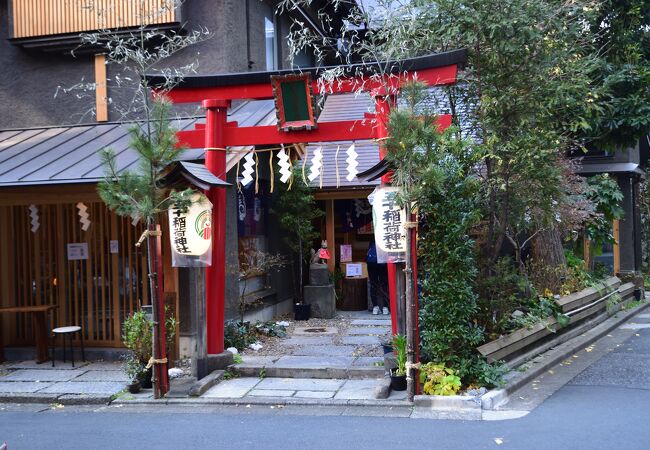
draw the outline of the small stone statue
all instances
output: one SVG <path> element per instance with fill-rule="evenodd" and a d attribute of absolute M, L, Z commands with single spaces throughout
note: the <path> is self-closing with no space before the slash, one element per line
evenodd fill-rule
<path fill-rule="evenodd" d="M 326 265 L 329 258 L 330 260 L 330 254 L 328 248 L 327 241 L 323 240 L 321 244 L 321 248 L 317 252 L 313 249 L 310 251 L 311 255 L 310 264 L 319 264 Z"/>

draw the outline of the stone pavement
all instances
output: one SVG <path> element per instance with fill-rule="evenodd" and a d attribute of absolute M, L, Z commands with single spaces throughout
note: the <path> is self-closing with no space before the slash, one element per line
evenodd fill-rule
<path fill-rule="evenodd" d="M 253 354 L 242 355 L 242 363 L 236 365 L 235 370 L 243 377 L 258 377 L 261 373 L 266 377 L 291 378 L 323 378 L 338 379 L 361 378 L 380 378 L 384 376 L 382 342 L 390 339 L 390 315 L 372 315 L 366 311 L 352 312 L 337 311 L 337 318 L 344 317 L 350 319 L 350 326 L 338 327 L 336 319 L 329 322 L 320 320 L 318 325 L 298 322 L 290 335 L 280 341 L 283 354 L 272 356 L 257 356 Z M 327 322 L 328 326 L 322 326 L 322 322 Z"/>
<path fill-rule="evenodd" d="M 16 401 L 24 402 L 57 403 L 105 403 L 124 389 L 127 379 L 122 370 L 120 362 L 77 362 L 73 368 L 69 362 L 56 361 L 54 368 L 49 361 L 40 365 L 33 361 L 26 361 L 18 362 L 14 361 L 0 364 L 0 403 Z"/>
<path fill-rule="evenodd" d="M 268 397 L 276 397 L 308 399 L 362 400 L 368 400 L 375 399 L 376 379 L 355 380 L 333 379 L 287 378 L 263 378 L 242 377 L 223 382 L 211 388 L 203 394 L 201 398 L 237 398 L 245 400 L 253 398 Z M 406 396 L 406 391 L 393 392 L 389 398 L 391 400 L 404 400 Z"/>

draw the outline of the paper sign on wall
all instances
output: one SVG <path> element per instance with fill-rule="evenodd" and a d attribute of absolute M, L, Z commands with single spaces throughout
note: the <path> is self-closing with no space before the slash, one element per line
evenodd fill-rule
<path fill-rule="evenodd" d="M 115 254 L 119 253 L 119 241 L 117 240 L 110 240 L 109 243 L 109 249 L 111 254 Z"/>
<path fill-rule="evenodd" d="M 69 261 L 78 260 L 87 260 L 89 256 L 88 253 L 88 243 L 67 243 L 67 257 Z"/>
<path fill-rule="evenodd" d="M 350 245 L 341 245 L 340 248 L 340 261 L 343 262 L 348 262 L 352 261 L 352 246 Z"/>
<path fill-rule="evenodd" d="M 351 264 L 347 264 L 346 267 L 346 277 L 358 277 L 362 276 L 362 264 L 360 263 L 355 263 Z"/>

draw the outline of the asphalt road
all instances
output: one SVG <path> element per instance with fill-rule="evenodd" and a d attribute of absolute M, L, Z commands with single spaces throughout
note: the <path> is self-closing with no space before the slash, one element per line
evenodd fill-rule
<path fill-rule="evenodd" d="M 352 409 L 341 407 L 326 409 L 298 407 L 272 408 L 266 407 L 196 406 L 170 407 L 78 407 L 50 408 L 33 405 L 0 405 L 0 442 L 6 441 L 9 449 L 176 449 L 384 449 L 404 448 L 469 449 L 650 449 L 650 328 L 619 330 L 593 345 L 604 353 L 567 383 L 553 379 L 546 385 L 563 384 L 554 387 L 548 397 L 523 418 L 510 420 L 469 422 L 403 418 L 406 411 L 371 408 Z M 633 322 L 650 324 L 650 315 Z"/>

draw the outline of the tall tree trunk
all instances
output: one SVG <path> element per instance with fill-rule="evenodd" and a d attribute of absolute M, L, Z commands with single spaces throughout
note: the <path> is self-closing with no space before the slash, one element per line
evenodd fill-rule
<path fill-rule="evenodd" d="M 548 277 L 549 286 L 543 287 L 549 289 L 554 292 L 558 292 L 562 284 L 566 266 L 566 259 L 561 237 L 558 228 L 554 227 L 539 232 L 532 241 L 531 250 L 531 256 L 536 265 L 544 268 L 550 274 L 554 274 L 555 276 Z"/>

